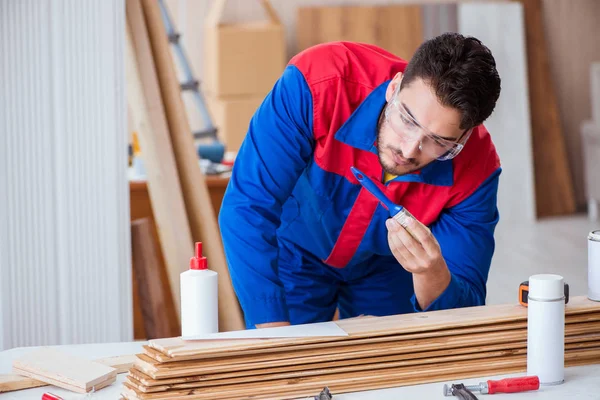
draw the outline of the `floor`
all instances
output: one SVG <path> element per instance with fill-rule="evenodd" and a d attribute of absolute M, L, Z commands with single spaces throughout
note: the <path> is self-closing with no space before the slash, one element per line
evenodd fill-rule
<path fill-rule="evenodd" d="M 559 274 L 564 277 L 570 288 L 570 296 L 587 295 L 587 236 L 590 231 L 600 229 L 600 221 L 592 222 L 585 213 L 573 216 L 546 218 L 534 223 L 500 222 L 496 230 L 496 248 L 488 281 L 487 304 L 497 304 L 517 301 L 519 284 L 534 274 L 545 273 Z"/>

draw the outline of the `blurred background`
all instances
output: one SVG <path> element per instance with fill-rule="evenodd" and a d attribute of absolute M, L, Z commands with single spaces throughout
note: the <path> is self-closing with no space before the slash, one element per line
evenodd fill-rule
<path fill-rule="evenodd" d="M 234 160 L 252 116 L 293 55 L 313 45 L 339 39 L 376 44 L 407 60 L 424 40 L 450 30 L 478 37 L 493 51 L 502 80 L 502 93 L 495 113 L 485 124 L 499 152 L 503 168 L 499 192 L 500 223 L 496 232 L 497 243 L 488 285 L 488 304 L 516 302 L 519 283 L 540 272 L 563 274 L 573 296 L 587 292 L 587 234 L 600 227 L 597 202 L 600 198 L 600 79 L 600 2 L 593 0 L 421 0 L 270 0 L 0 0 L 0 171 L 0 350 L 23 346 L 127 341 L 179 335 L 179 274 L 187 269 L 195 241 L 203 241 L 210 267 L 219 272 L 220 325 L 223 330 L 242 329 L 241 312 L 231 288 L 216 219 Z"/>

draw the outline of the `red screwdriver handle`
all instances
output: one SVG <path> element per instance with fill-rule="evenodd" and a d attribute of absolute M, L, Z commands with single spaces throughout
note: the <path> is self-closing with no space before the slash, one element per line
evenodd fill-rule
<path fill-rule="evenodd" d="M 539 377 L 535 376 L 526 376 L 528 377 L 508 378 L 496 381 L 491 380 L 487 381 L 488 385 L 488 394 L 501 393 L 511 393 L 528 391 L 535 390 L 539 389 L 540 385 Z"/>

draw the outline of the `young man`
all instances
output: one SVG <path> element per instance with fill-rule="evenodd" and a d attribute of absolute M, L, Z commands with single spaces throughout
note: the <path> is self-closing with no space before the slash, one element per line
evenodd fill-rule
<path fill-rule="evenodd" d="M 340 319 L 364 314 L 377 316 L 479 305 L 485 302 L 487 277 L 494 248 L 493 234 L 499 217 L 495 202 L 501 165 L 490 136 L 482 124 L 491 115 L 500 93 L 500 81 L 491 52 L 476 39 L 455 34 L 445 34 L 423 43 L 408 63 L 373 45 L 343 42 L 318 45 L 295 56 L 255 114 L 239 152 L 218 218 L 233 286 L 240 301 L 248 328 L 328 321 L 339 308 Z M 407 208 L 417 218 L 405 229 L 389 218 L 389 213 L 353 176 L 349 167 L 354 166 L 378 183 L 392 201 Z"/>

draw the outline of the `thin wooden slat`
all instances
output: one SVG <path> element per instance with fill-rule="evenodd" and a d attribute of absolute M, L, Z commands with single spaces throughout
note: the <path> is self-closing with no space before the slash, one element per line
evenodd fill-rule
<path fill-rule="evenodd" d="M 355 359 L 340 361 L 321 362 L 313 364 L 294 364 L 283 367 L 265 368 L 259 366 L 242 372 L 238 371 L 198 375 L 176 379 L 153 379 L 142 372 L 132 369 L 127 377 L 133 377 L 146 388 L 140 390 L 146 392 L 173 389 L 182 389 L 234 384 L 248 382 L 255 382 L 275 379 L 287 379 L 318 375 L 347 372 L 368 371 L 401 366 L 418 366 L 438 363 L 501 357 L 512 355 L 522 355 L 527 353 L 526 346 L 516 349 L 504 349 L 492 351 L 475 351 L 464 354 L 450 354 L 440 351 L 428 357 L 414 359 L 405 354 Z"/>
<path fill-rule="evenodd" d="M 525 321 L 527 317 L 527 309 L 519 305 L 513 304 L 501 305 L 472 307 L 428 312 L 397 315 L 370 319 L 341 320 L 336 322 L 350 336 L 340 337 L 326 337 L 259 339 L 253 339 L 201 341 L 184 341 L 179 338 L 173 338 L 153 340 L 149 342 L 150 346 L 169 356 L 174 358 L 193 355 L 198 357 L 205 356 L 223 355 L 237 349 L 270 349 L 290 345 L 303 345 L 311 343 L 319 343 L 340 342 L 359 338 L 433 331 L 439 329 L 446 329 L 485 325 L 491 325 L 499 323 Z M 572 315 L 583 314 L 600 310 L 600 303 L 589 300 L 586 296 L 577 296 L 570 299 L 569 304 L 565 307 L 566 319 Z"/>
<path fill-rule="evenodd" d="M 180 398 L 191 399 L 221 399 L 291 397 L 304 390 L 325 384 L 331 388 L 332 382 L 341 388 L 367 390 L 367 386 L 389 383 L 393 378 L 394 386 L 419 376 L 423 384 L 443 375 L 459 374 L 463 378 L 468 366 L 480 376 L 484 368 L 494 366 L 493 373 L 497 374 L 509 369 L 526 367 L 527 333 L 527 308 L 506 305 L 480 307 L 387 317 L 375 317 L 338 322 L 350 333 L 347 337 L 264 339 L 262 345 L 253 340 L 228 340 L 223 343 L 201 343 L 205 347 L 175 357 L 169 356 L 155 347 L 146 346 L 129 373 L 123 389 L 123 397 L 142 399 Z M 600 361 L 600 305 L 582 296 L 572 298 L 565 311 L 565 360 L 568 365 L 586 364 Z"/>
<path fill-rule="evenodd" d="M 140 399 L 161 399 L 170 398 L 174 399 L 184 396 L 188 399 L 198 399 L 219 398 L 234 395 L 253 395 L 266 394 L 284 389 L 308 388 L 317 389 L 315 394 L 325 386 L 333 390 L 336 385 L 369 381 L 380 381 L 393 378 L 399 380 L 423 375 L 423 371 L 408 367 L 380 370 L 375 373 L 366 374 L 356 373 L 311 377 L 304 379 L 294 379 L 272 380 L 267 382 L 247 383 L 222 387 L 211 387 L 199 389 L 177 390 L 151 394 L 144 394 L 136 390 Z M 481 361 L 477 360 L 448 365 L 442 364 L 431 366 L 427 374 L 450 372 L 461 372 L 472 368 L 481 366 Z M 506 357 L 502 359 L 486 362 L 485 365 L 493 365 L 497 368 L 514 366 L 519 366 L 523 363 L 522 359 L 511 357 Z M 123 385 L 129 385 L 126 381 Z"/>
<path fill-rule="evenodd" d="M 249 360 L 243 364 L 236 364 L 229 366 L 223 362 L 213 366 L 212 363 L 183 365 L 176 368 L 170 368 L 164 369 L 140 360 L 132 369 L 139 371 L 150 377 L 153 381 L 171 384 L 176 383 L 187 382 L 194 379 L 201 380 L 217 379 L 210 376 L 220 373 L 234 373 L 240 376 L 255 374 L 267 368 L 291 366 L 298 370 L 322 367 L 324 363 L 342 363 L 346 365 L 363 364 L 373 361 L 377 358 L 381 361 L 389 357 L 394 360 L 413 360 L 450 355 L 460 355 L 504 350 L 513 351 L 527 347 L 526 340 L 516 342 L 487 344 L 479 346 L 474 345 L 459 348 L 407 353 L 404 348 L 390 347 L 382 347 L 378 345 L 372 345 L 369 349 L 328 354 L 316 354 L 292 360 L 286 359 L 266 359 Z M 589 341 L 578 342 L 572 338 L 567 338 L 565 346 L 566 350 L 600 347 L 600 335 L 593 335 Z M 199 379 L 192 376 L 202 375 Z"/>
<path fill-rule="evenodd" d="M 177 169 L 193 240 L 203 242 L 203 248 L 209 261 L 209 268 L 218 273 L 219 331 L 241 330 L 245 328 L 241 310 L 233 289 L 217 224 L 216 216 L 212 206 L 205 177 L 200 168 L 193 137 L 182 99 L 179 82 L 177 76 L 158 2 L 154 0 L 141 0 L 161 92 L 164 104 Z M 131 17 L 139 18 L 135 12 Z M 133 7 L 132 12 L 137 11 L 137 7 Z"/>
<path fill-rule="evenodd" d="M 488 370 L 483 368 L 475 369 L 469 372 L 465 372 L 458 374 L 440 374 L 431 377 L 426 376 L 398 381 L 393 379 L 371 382 L 360 382 L 357 384 L 334 385 L 333 389 L 333 393 L 344 393 L 360 391 L 373 390 L 428 383 L 449 381 L 459 379 L 473 378 L 485 375 L 494 375 L 500 373 L 507 374 L 525 372 L 525 367 L 513 367 L 500 370 Z M 298 389 L 289 388 L 279 392 L 262 395 L 228 396 L 219 396 L 220 400 L 236 400 L 240 399 L 269 400 L 280 400 L 284 398 L 298 398 L 307 397 L 312 398 L 316 393 L 320 392 L 321 388 L 315 390 L 307 389 Z M 135 391 L 125 386 L 122 393 L 125 399 L 138 399 Z M 568 363 L 567 366 L 571 367 L 590 364 L 589 360 L 579 361 L 575 360 Z M 186 397 L 179 397 L 178 399 L 189 399 Z"/>
<path fill-rule="evenodd" d="M 172 330 L 170 321 L 172 317 L 168 312 L 165 303 L 171 300 L 163 290 L 160 272 L 160 265 L 156 250 L 157 245 L 153 238 L 150 221 L 147 217 L 131 222 L 132 257 L 134 268 L 134 278 L 136 282 L 143 318 L 144 330 L 148 339 L 171 337 L 179 333 Z"/>
<path fill-rule="evenodd" d="M 516 341 L 516 342 L 485 344 L 479 346 L 475 345 L 468 347 L 459 347 L 451 349 L 435 349 L 415 350 L 401 343 L 379 344 L 364 345 L 347 349 L 343 351 L 338 350 L 328 351 L 315 350 L 304 352 L 305 356 L 292 359 L 279 359 L 276 354 L 270 357 L 267 355 L 253 358 L 248 356 L 245 363 L 227 365 L 228 358 L 213 364 L 212 359 L 204 363 L 184 362 L 171 365 L 154 365 L 143 359 L 136 362 L 134 368 L 143 372 L 155 380 L 186 377 L 202 374 L 206 375 L 221 372 L 234 372 L 242 375 L 251 370 L 292 365 L 299 367 L 312 368 L 322 362 L 331 362 L 360 363 L 363 358 L 369 358 L 392 355 L 404 359 L 417 359 L 450 354 L 468 354 L 474 351 L 487 351 L 527 347 L 525 341 Z"/>
<path fill-rule="evenodd" d="M 448 329 L 442 329 L 420 333 L 405 334 L 385 336 L 371 337 L 360 339 L 356 339 L 340 342 L 336 342 L 336 345 L 352 345 L 385 342 L 398 340 L 421 339 L 472 333 L 493 332 L 502 330 L 519 329 L 527 328 L 526 322 L 510 322 L 500 324 L 477 326 L 473 326 L 464 328 Z M 263 354 L 263 350 L 242 350 L 229 355 L 237 355 L 227 359 L 226 364 L 232 364 L 243 362 L 244 358 L 238 354 L 244 354 L 252 358 L 251 354 L 262 354 L 263 357 L 270 357 L 276 359 L 293 358 L 303 354 L 293 350 L 299 350 L 298 346 L 292 346 L 279 347 L 276 354 Z M 163 363 L 176 362 L 199 359 L 195 356 L 172 358 L 149 346 L 143 346 L 144 354 L 158 362 Z M 570 327 L 574 323 L 595 322 L 600 321 L 600 312 L 594 313 L 581 314 L 569 316 L 566 320 L 566 324 L 567 328 L 566 333 L 568 336 Z M 328 343 L 318 343 L 308 346 L 302 346 L 302 350 L 323 348 L 332 346 Z M 218 362 L 214 359 L 211 359 L 211 363 Z"/>
<path fill-rule="evenodd" d="M 142 156 L 147 175 L 148 190 L 163 252 L 170 286 L 177 315 L 175 316 L 179 322 L 180 304 L 180 274 L 189 266 L 189 259 L 193 254 L 194 249 L 176 164 L 161 96 L 149 40 L 139 0 L 126 0 L 127 21 L 126 76 L 128 102 L 135 130 L 138 134 Z"/>
<path fill-rule="evenodd" d="M 513 0 L 521 2 L 524 6 L 528 77 L 531 119 L 536 197 L 536 209 L 538 217 L 543 217 L 557 215 L 570 214 L 576 211 L 575 196 L 574 189 L 558 107 L 555 85 L 551 75 L 547 43 L 544 32 L 543 11 L 541 0 Z"/>
<path fill-rule="evenodd" d="M 416 368 L 422 367 L 425 372 L 431 364 L 450 363 L 472 360 L 490 360 L 510 356 L 526 356 L 528 350 L 524 347 L 519 349 L 484 352 L 475 352 L 467 354 L 447 355 L 418 359 L 402 359 L 397 356 L 377 357 L 369 359 L 364 359 L 362 363 L 348 365 L 344 362 L 337 362 L 323 363 L 316 365 L 312 368 L 300 368 L 300 366 L 291 366 L 284 368 L 276 368 L 253 371 L 253 374 L 241 375 L 235 372 L 195 377 L 184 382 L 170 383 L 164 380 L 148 380 L 146 375 L 137 371 L 132 371 L 127 378 L 137 383 L 137 388 L 144 393 L 150 393 L 170 390 L 203 388 L 215 386 L 233 385 L 240 383 L 269 381 L 276 379 L 301 379 L 313 376 L 323 377 L 329 374 L 338 374 L 359 372 L 370 373 L 376 373 L 382 369 L 412 366 Z M 572 359 L 576 357 L 588 359 L 600 359 L 600 347 L 597 347 L 566 352 L 565 359 Z"/>
<path fill-rule="evenodd" d="M 436 377 L 453 374 L 465 378 L 467 373 L 475 373 L 477 377 L 491 370 L 495 374 L 505 373 L 508 368 L 526 368 L 526 356 L 518 355 L 497 358 L 483 361 L 479 360 L 462 361 L 429 365 L 426 371 L 410 366 L 391 368 L 384 368 L 366 373 L 356 372 L 332 374 L 304 378 L 276 379 L 264 382 L 256 382 L 225 386 L 210 387 L 198 389 L 170 390 L 162 393 L 144 394 L 126 382 L 124 386 L 132 390 L 139 399 L 175 399 L 179 398 L 192 399 L 226 398 L 238 395 L 244 398 L 261 398 L 253 396 L 268 395 L 272 393 L 285 392 L 287 397 L 296 389 L 318 389 L 328 385 L 333 391 L 338 385 L 342 388 L 335 391 L 342 393 L 344 385 L 361 383 L 363 387 L 373 382 L 394 381 L 395 386 L 402 386 L 403 380 L 408 380 L 412 378 L 422 378 L 422 383 L 435 381 Z M 573 352 L 566 355 L 566 365 L 579 362 L 600 360 L 600 349 L 593 352 Z"/>
<path fill-rule="evenodd" d="M 265 355 L 245 358 L 246 362 L 239 364 L 228 364 L 231 358 L 220 360 L 207 359 L 205 363 L 188 362 L 161 364 L 154 364 L 143 357 L 135 363 L 135 368 L 147 374 L 154 379 L 195 376 L 201 374 L 205 375 L 225 371 L 244 374 L 244 371 L 291 365 L 311 368 L 321 362 L 343 361 L 349 364 L 359 362 L 363 358 L 391 355 L 397 356 L 402 355 L 404 359 L 415 359 L 431 357 L 439 352 L 446 354 L 466 354 L 477 351 L 488 351 L 504 349 L 515 349 L 526 347 L 526 331 L 509 335 L 505 334 L 486 337 L 473 338 L 470 342 L 467 337 L 451 342 L 436 341 L 427 343 L 410 343 L 398 342 L 371 344 L 351 347 L 347 349 L 336 348 L 301 352 L 303 356 L 291 359 L 281 359 Z M 593 344 L 600 339 L 600 335 L 595 334 L 599 327 L 591 327 L 587 329 L 589 337 L 578 335 L 574 337 L 566 337 L 565 342 L 567 347 L 583 342 Z"/>

